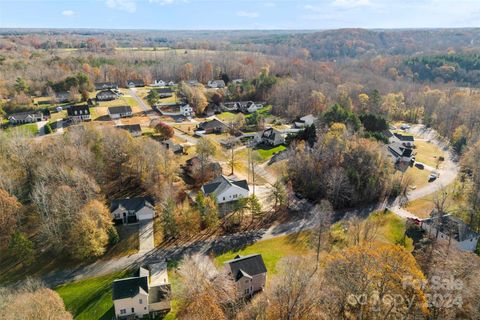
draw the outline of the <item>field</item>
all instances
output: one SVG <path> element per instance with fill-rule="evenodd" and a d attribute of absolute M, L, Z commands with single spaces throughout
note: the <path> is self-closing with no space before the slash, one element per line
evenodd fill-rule
<path fill-rule="evenodd" d="M 89 320 L 106 319 L 111 320 L 114 314 L 112 299 L 112 282 L 116 279 L 129 276 L 131 273 L 128 271 L 123 271 L 88 279 L 59 286 L 55 289 L 64 301 L 68 311 L 70 311 L 76 320 Z"/>

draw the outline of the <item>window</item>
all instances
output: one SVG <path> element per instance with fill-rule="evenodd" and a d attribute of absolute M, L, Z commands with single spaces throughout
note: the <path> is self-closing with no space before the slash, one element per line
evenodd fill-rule
<path fill-rule="evenodd" d="M 121 309 L 120 312 L 120 314 L 126 314 L 126 309 Z"/>
<path fill-rule="evenodd" d="M 225 197 L 223 197 L 223 200 L 225 200 Z"/>
<path fill-rule="evenodd" d="M 144 310 L 147 310 L 147 307 L 144 307 Z"/>
<path fill-rule="evenodd" d="M 247 289 L 249 288 L 245 289 L 245 294 L 249 294 L 249 289 Z"/>
<path fill-rule="evenodd" d="M 139 299 L 139 304 L 142 304 L 143 303 L 142 299 Z"/>
<path fill-rule="evenodd" d="M 131 311 L 133 314 L 135 311 L 135 310 L 132 306 Z"/>

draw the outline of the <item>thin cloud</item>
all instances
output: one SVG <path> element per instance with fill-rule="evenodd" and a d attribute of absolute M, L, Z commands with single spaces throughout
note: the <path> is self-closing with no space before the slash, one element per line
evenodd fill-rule
<path fill-rule="evenodd" d="M 265 5 L 263 6 L 268 7 L 276 7 L 276 3 L 274 2 L 267 2 L 263 4 Z"/>
<path fill-rule="evenodd" d="M 62 15 L 68 17 L 73 16 L 75 14 L 73 10 L 65 10 L 61 12 Z"/>
<path fill-rule="evenodd" d="M 245 11 L 241 10 L 243 11 L 239 11 L 235 14 L 240 17 L 254 18 L 258 18 L 260 16 L 258 12 L 253 12 Z"/>
<path fill-rule="evenodd" d="M 156 3 L 162 5 L 169 5 L 177 3 L 188 3 L 188 0 L 148 0 L 150 4 L 151 3 Z"/>
<path fill-rule="evenodd" d="M 334 0 L 332 3 L 333 6 L 349 8 L 352 8 L 365 6 L 369 6 L 373 3 L 370 2 L 370 0 Z"/>
<path fill-rule="evenodd" d="M 111 8 L 123 11 L 130 13 L 134 13 L 136 10 L 136 2 L 133 0 L 106 0 L 106 5 L 110 8 Z"/>

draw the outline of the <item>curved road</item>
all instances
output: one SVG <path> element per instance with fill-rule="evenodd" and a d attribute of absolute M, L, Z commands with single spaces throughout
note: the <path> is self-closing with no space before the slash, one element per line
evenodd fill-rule
<path fill-rule="evenodd" d="M 53 287 L 63 283 L 106 274 L 128 268 L 165 259 L 179 259 L 182 255 L 196 252 L 203 253 L 219 253 L 229 250 L 234 250 L 257 241 L 286 235 L 310 229 L 316 225 L 312 204 L 303 202 L 303 207 L 298 211 L 303 212 L 303 217 L 294 221 L 272 226 L 268 229 L 259 230 L 224 236 L 199 240 L 189 244 L 175 246 L 171 248 L 156 248 L 127 256 L 106 261 L 102 260 L 70 270 L 57 270 L 43 277 L 46 284 Z M 437 138 L 434 130 L 428 130 L 421 126 L 413 126 L 411 132 L 440 146 L 449 156 L 445 158 L 442 168 L 438 170 L 440 174 L 439 178 L 426 186 L 413 191 L 409 195 L 409 200 L 414 200 L 436 192 L 454 181 L 458 173 L 458 166 L 454 161 L 453 157 L 444 143 Z M 343 218 L 355 215 L 367 215 L 372 212 L 385 209 L 389 205 L 386 201 L 366 207 L 358 208 L 342 212 Z M 399 216 L 406 218 L 417 218 L 416 216 L 398 206 L 397 199 L 389 209 Z"/>

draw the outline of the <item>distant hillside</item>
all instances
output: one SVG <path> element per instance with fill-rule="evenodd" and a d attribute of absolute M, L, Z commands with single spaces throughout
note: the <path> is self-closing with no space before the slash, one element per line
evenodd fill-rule
<path fill-rule="evenodd" d="M 282 47 L 294 47 L 298 49 L 304 48 L 309 50 L 310 56 L 314 59 L 322 59 L 353 58 L 368 55 L 385 54 L 396 55 L 426 53 L 444 51 L 450 48 L 457 49 L 480 49 L 480 29 L 424 29 L 388 30 L 343 29 L 311 33 L 274 35 L 247 37 L 234 42 L 238 44 L 257 44 L 264 52 L 273 53 Z"/>

